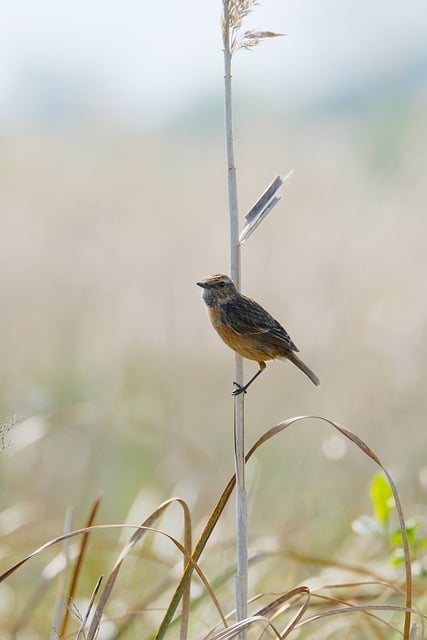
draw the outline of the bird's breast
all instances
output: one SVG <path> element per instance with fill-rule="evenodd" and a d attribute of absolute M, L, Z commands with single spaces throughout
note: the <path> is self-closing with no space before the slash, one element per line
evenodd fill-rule
<path fill-rule="evenodd" d="M 251 336 L 240 334 L 233 330 L 224 319 L 220 309 L 207 307 L 207 311 L 212 324 L 215 329 L 226 345 L 244 357 L 252 360 L 259 361 L 270 360 L 276 356 L 271 354 L 269 349 L 265 349 L 264 346 L 255 335 Z"/>

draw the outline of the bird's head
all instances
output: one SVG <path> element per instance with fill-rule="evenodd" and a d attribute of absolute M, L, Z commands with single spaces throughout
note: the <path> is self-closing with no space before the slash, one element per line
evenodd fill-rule
<path fill-rule="evenodd" d="M 203 288 L 202 298 L 207 306 L 214 306 L 222 304 L 226 302 L 236 295 L 237 291 L 233 281 L 226 275 L 220 274 L 216 274 L 207 277 L 197 283 L 197 285 Z"/>

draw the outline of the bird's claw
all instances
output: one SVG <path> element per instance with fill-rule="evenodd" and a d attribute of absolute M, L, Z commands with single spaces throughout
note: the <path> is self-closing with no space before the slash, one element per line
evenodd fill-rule
<path fill-rule="evenodd" d="M 239 395 L 243 393 L 247 394 L 246 387 L 247 386 L 243 386 L 238 383 L 235 381 L 233 381 L 233 383 L 236 387 L 236 388 L 232 393 L 233 396 L 235 396 Z"/>

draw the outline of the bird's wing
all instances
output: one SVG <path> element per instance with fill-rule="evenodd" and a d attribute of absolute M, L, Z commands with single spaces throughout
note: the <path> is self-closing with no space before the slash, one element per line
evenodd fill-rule
<path fill-rule="evenodd" d="M 298 351 L 296 346 L 285 329 L 267 312 L 257 303 L 249 298 L 242 296 L 223 307 L 224 320 L 233 331 L 240 335 L 257 335 L 264 334 L 271 339 L 276 340 L 292 351 Z"/>

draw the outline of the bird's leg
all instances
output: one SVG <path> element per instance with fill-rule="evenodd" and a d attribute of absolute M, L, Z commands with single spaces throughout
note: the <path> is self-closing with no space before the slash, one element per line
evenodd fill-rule
<path fill-rule="evenodd" d="M 261 373 L 265 370 L 266 366 L 265 362 L 264 361 L 260 361 L 258 362 L 259 366 L 259 369 L 253 377 L 243 386 L 240 385 L 236 382 L 232 383 L 236 386 L 236 389 L 231 394 L 235 396 L 246 392 L 248 388 Z"/>

